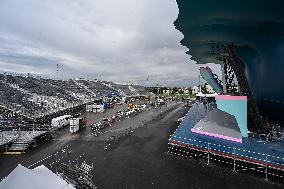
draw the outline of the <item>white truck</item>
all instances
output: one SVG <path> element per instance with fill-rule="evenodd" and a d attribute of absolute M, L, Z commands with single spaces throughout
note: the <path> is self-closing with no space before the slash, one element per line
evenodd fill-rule
<path fill-rule="evenodd" d="M 68 125 L 69 123 L 69 122 L 71 115 L 62 115 L 64 116 L 60 116 L 52 119 L 51 123 L 51 127 L 60 128 Z"/>

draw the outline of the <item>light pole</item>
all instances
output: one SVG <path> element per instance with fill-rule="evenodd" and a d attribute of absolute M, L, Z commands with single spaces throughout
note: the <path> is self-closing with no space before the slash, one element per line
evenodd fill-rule
<path fill-rule="evenodd" d="M 207 149 L 208 153 L 207 151 L 207 165 L 209 165 L 210 161 L 210 146 L 209 145 L 210 143 L 208 141 Z"/>
<path fill-rule="evenodd" d="M 266 154 L 265 158 L 266 156 L 265 166 L 266 164 L 265 171 L 265 175 L 266 173 L 265 180 L 268 181 L 268 155 Z"/>
<path fill-rule="evenodd" d="M 158 101 L 160 97 L 160 88 L 159 84 L 157 84 L 158 90 Z"/>

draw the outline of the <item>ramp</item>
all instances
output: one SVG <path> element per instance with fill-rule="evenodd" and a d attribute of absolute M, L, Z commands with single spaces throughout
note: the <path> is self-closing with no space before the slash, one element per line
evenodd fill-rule
<path fill-rule="evenodd" d="M 222 83 L 215 74 L 213 74 L 212 70 L 208 67 L 200 67 L 200 73 L 203 79 L 213 88 L 215 92 L 219 94 L 224 92 L 223 89 L 223 87 L 221 83 Z"/>
<path fill-rule="evenodd" d="M 190 130 L 194 133 L 196 133 L 206 135 L 222 139 L 237 142 L 242 142 L 242 136 L 235 117 L 234 116 L 227 113 L 216 108 L 215 108 L 211 111 L 202 119 Z"/>

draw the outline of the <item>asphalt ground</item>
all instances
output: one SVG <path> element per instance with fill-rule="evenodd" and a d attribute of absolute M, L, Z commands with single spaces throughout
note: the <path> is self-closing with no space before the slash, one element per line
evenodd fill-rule
<path fill-rule="evenodd" d="M 79 161 L 93 162 L 94 166 L 94 180 L 96 185 L 100 188 L 113 189 L 144 188 L 178 188 L 182 189 L 195 188 L 234 188 L 238 189 L 243 188 L 284 188 L 281 185 L 265 181 L 263 178 L 231 171 L 230 169 L 220 165 L 212 163 L 207 167 L 206 160 L 186 159 L 181 158 L 167 154 L 167 144 L 169 136 L 174 132 L 178 125 L 176 120 L 186 114 L 183 104 L 173 102 L 158 108 L 145 111 L 133 117 L 121 121 L 112 125 L 105 133 L 98 137 L 90 136 L 90 127 L 74 135 L 70 135 L 68 128 L 64 128 L 59 135 L 56 136 L 51 140 L 41 143 L 35 148 L 30 149 L 26 154 L 14 156 L 0 155 L 0 177 L 6 176 L 20 163 L 26 167 L 41 159 L 55 153 L 68 145 L 71 152 L 68 159 L 74 160 L 82 154 L 86 154 Z M 132 132 L 119 138 L 114 144 L 113 141 L 108 149 L 103 148 L 110 143 L 105 140 L 108 134 L 112 135 L 119 134 L 121 130 L 126 130 L 131 127 Z M 52 158 L 42 162 L 49 167 L 54 158 Z M 62 157 L 67 158 L 65 154 L 61 154 Z"/>

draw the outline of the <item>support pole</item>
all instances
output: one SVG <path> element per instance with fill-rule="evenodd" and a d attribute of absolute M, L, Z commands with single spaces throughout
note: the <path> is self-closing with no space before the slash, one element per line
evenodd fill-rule
<path fill-rule="evenodd" d="M 59 152 L 56 152 L 55 155 L 55 170 L 56 174 L 58 174 L 57 169 L 58 164 L 57 163 L 57 153 Z"/>
<path fill-rule="evenodd" d="M 224 93 L 227 93 L 226 82 L 225 65 L 227 63 L 223 62 L 221 65 L 222 75 L 223 89 Z"/>
<path fill-rule="evenodd" d="M 207 154 L 207 165 L 209 165 L 210 161 L 210 148 L 209 143 L 208 141 L 207 149 L 208 153 Z"/>
<path fill-rule="evenodd" d="M 235 147 L 232 149 L 234 150 L 233 155 L 234 160 L 233 158 L 234 163 L 233 161 L 234 164 L 233 165 L 233 170 L 236 171 L 236 158 L 235 151 Z"/>
<path fill-rule="evenodd" d="M 267 161 L 268 157 L 266 153 L 266 168 L 265 172 L 266 176 L 265 180 L 268 181 L 268 161 L 267 163 L 268 159 Z"/>

